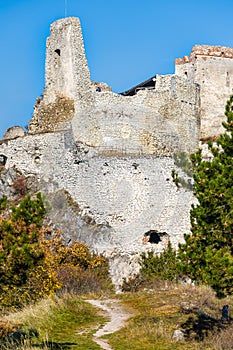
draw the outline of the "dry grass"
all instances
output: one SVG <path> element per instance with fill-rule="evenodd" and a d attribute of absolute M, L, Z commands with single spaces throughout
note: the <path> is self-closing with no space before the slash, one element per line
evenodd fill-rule
<path fill-rule="evenodd" d="M 135 293 L 129 292 L 116 295 L 130 313 L 134 315 L 127 323 L 125 327 L 113 334 L 107 336 L 109 343 L 114 350 L 186 350 L 190 349 L 199 350 L 228 350 L 233 349 L 233 324 L 222 324 L 221 319 L 222 305 L 228 304 L 231 312 L 233 305 L 233 298 L 229 297 L 223 300 L 217 299 L 210 288 L 154 281 L 150 285 Z M 80 296 L 68 294 L 63 296 L 44 300 L 34 306 L 28 307 L 19 312 L 5 316 L 4 321 L 15 323 L 21 323 L 29 329 L 36 329 L 39 333 L 39 338 L 34 342 L 34 346 L 29 343 L 21 347 L 11 347 L 7 349 L 33 350 L 35 346 L 44 349 L 64 349 L 95 350 L 99 349 L 97 344 L 93 343 L 92 336 L 96 327 L 105 321 L 91 305 L 84 302 Z M 185 338 L 179 341 L 173 339 L 174 330 L 182 330 Z M 99 293 L 98 295 L 87 295 L 92 298 L 105 298 L 104 294 Z"/>
<path fill-rule="evenodd" d="M 232 336 L 227 339 L 227 335 L 233 328 L 233 326 L 221 323 L 221 310 L 223 305 L 227 304 L 233 307 L 233 299 L 229 297 L 223 300 L 217 299 L 211 289 L 206 287 L 197 287 L 156 281 L 154 284 L 145 289 L 135 293 L 125 293 L 120 296 L 121 301 L 129 308 L 135 312 L 135 317 L 131 319 L 127 326 L 118 332 L 109 336 L 109 341 L 111 345 L 115 350 L 132 349 L 136 350 L 169 349 L 204 349 L 212 350 L 233 349 Z M 175 330 L 182 330 L 185 338 L 181 341 L 177 341 L 172 338 Z"/>
<path fill-rule="evenodd" d="M 212 338 L 213 350 L 232 350 L 233 348 L 233 325 L 231 325 L 226 329 L 221 332 L 222 333 L 217 334 Z"/>
<path fill-rule="evenodd" d="M 29 350 L 33 348 L 52 349 L 75 349 L 84 350 L 88 349 L 93 350 L 97 350 L 98 346 L 92 341 L 92 335 L 96 326 L 104 323 L 104 318 L 98 315 L 96 311 L 93 307 L 76 296 L 71 294 L 64 294 L 63 296 L 44 300 L 33 306 L 26 307 L 20 312 L 10 314 L 4 317 L 5 320 L 14 324 L 22 323 L 24 328 L 28 330 L 32 329 L 37 331 L 39 335 L 31 340 L 28 340 L 18 347 L 9 347 L 6 349 L 18 349 Z"/>

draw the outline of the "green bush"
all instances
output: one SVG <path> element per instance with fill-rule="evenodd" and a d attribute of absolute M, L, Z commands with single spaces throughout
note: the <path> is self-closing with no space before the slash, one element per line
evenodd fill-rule
<path fill-rule="evenodd" d="M 39 241 L 39 231 L 43 217 L 38 215 L 38 211 L 43 210 L 43 203 L 40 195 L 37 195 L 36 199 L 32 200 L 27 196 L 18 207 L 12 207 L 9 219 L 4 219 L 0 218 L 0 278 L 1 288 L 4 286 L 14 287 L 24 285 L 27 279 L 28 271 L 33 267 L 35 267 L 44 256 L 43 252 L 40 248 Z"/>
<path fill-rule="evenodd" d="M 175 249 L 173 249 L 171 244 L 169 241 L 167 248 L 160 254 L 155 254 L 152 250 L 147 253 L 142 253 L 140 263 L 141 267 L 140 274 L 145 277 L 158 278 L 164 280 L 178 281 L 179 275 L 179 263 Z"/>

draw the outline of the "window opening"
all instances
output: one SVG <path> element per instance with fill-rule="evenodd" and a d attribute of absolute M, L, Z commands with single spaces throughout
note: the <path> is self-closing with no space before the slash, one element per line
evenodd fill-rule
<path fill-rule="evenodd" d="M 56 49 L 55 51 L 58 55 L 59 56 L 60 56 L 61 50 L 60 49 Z"/>

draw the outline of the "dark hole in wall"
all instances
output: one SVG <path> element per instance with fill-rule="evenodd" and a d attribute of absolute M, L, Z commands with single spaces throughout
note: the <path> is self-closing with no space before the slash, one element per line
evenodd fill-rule
<path fill-rule="evenodd" d="M 40 156 L 36 156 L 34 160 L 36 162 L 34 163 L 39 163 L 40 161 Z"/>
<path fill-rule="evenodd" d="M 143 235 L 146 237 L 148 237 L 148 242 L 157 244 L 161 241 L 163 236 L 164 236 L 168 234 L 165 232 L 160 232 L 156 230 L 151 230 L 147 232 Z"/>
<path fill-rule="evenodd" d="M 60 49 L 56 49 L 55 51 L 58 55 L 59 57 L 61 52 Z"/>
<path fill-rule="evenodd" d="M 132 165 L 136 170 L 139 166 L 139 164 L 137 163 L 133 163 Z"/>
<path fill-rule="evenodd" d="M 5 155 L 0 154 L 0 165 L 4 166 L 6 164 L 7 158 Z"/>

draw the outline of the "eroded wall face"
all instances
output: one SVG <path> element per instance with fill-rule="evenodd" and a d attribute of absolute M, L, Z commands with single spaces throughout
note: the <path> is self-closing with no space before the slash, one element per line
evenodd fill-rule
<path fill-rule="evenodd" d="M 204 57 L 198 57 L 196 65 L 197 65 L 196 81 L 200 84 L 201 102 L 201 137 L 206 137 L 214 135 L 218 135 L 224 131 L 222 123 L 225 119 L 225 115 L 224 115 L 226 103 L 233 91 L 233 59 L 229 58 L 222 58 L 210 57 L 207 59 Z"/>
<path fill-rule="evenodd" d="M 150 230 L 156 230 L 160 232 L 166 232 L 174 247 L 183 239 L 183 234 L 189 232 L 189 210 L 193 197 L 191 192 L 183 189 L 178 191 L 172 180 L 171 173 L 174 166 L 172 158 L 168 157 L 152 157 L 128 156 L 119 157 L 95 156 L 79 151 L 76 147 L 71 133 L 53 133 L 41 135 L 33 135 L 9 141 L 0 145 L 0 153 L 7 157 L 6 167 L 16 167 L 26 176 L 34 176 L 38 179 L 42 192 L 53 193 L 58 190 L 64 189 L 69 192 L 73 199 L 78 205 L 82 213 L 89 216 L 97 225 L 104 225 L 110 229 L 112 240 L 109 246 L 101 235 L 94 242 L 90 242 L 90 237 L 86 235 L 86 242 L 93 248 L 110 256 L 114 253 L 133 256 L 144 250 L 153 248 L 161 250 L 166 246 L 167 241 L 157 246 L 143 244 L 144 234 Z M 77 226 L 73 234 L 73 239 L 80 239 L 80 234 Z M 106 229 L 103 234 L 107 233 Z"/>
<path fill-rule="evenodd" d="M 0 153 L 6 157 L 6 167 L 16 167 L 27 177 L 35 177 L 42 192 L 47 194 L 48 202 L 51 195 L 60 190 L 66 190 L 72 196 L 72 201 L 77 203 L 79 210 L 79 216 L 70 213 L 67 207 L 60 212 L 61 226 L 59 226 L 59 220 L 55 220 L 56 227 L 61 229 L 67 240 L 77 241 L 84 241 L 92 249 L 106 255 L 110 260 L 110 271 L 114 285 L 120 285 L 123 277 L 133 276 L 139 270 L 138 259 L 142 251 L 153 250 L 157 252 L 163 251 L 169 239 L 175 248 L 183 239 L 183 235 L 189 232 L 190 225 L 189 218 L 189 212 L 193 198 L 192 192 L 182 189 L 178 191 L 172 180 L 171 173 L 175 166 L 171 157 L 138 156 L 106 156 L 93 153 L 91 149 L 80 150 L 76 145 L 70 132 L 51 133 L 32 135 L 3 142 L 0 146 Z M 145 234 L 152 229 L 166 235 L 157 245 L 144 240 Z M 91 228 L 83 224 L 86 219 L 94 223 Z M 61 206 L 57 201 L 56 206 Z"/>
<path fill-rule="evenodd" d="M 197 85 L 193 84 L 184 84 L 182 80 L 173 75 L 164 77 L 158 77 L 157 88 L 154 90 L 146 90 L 138 92 L 135 96 L 123 96 L 108 92 L 95 93 L 95 99 L 90 103 L 88 102 L 84 108 L 76 113 L 72 121 L 72 128 L 75 140 L 89 146 L 96 147 L 101 154 L 148 154 L 160 156 L 182 151 L 191 152 L 197 148 L 199 137 L 199 89 Z"/>

